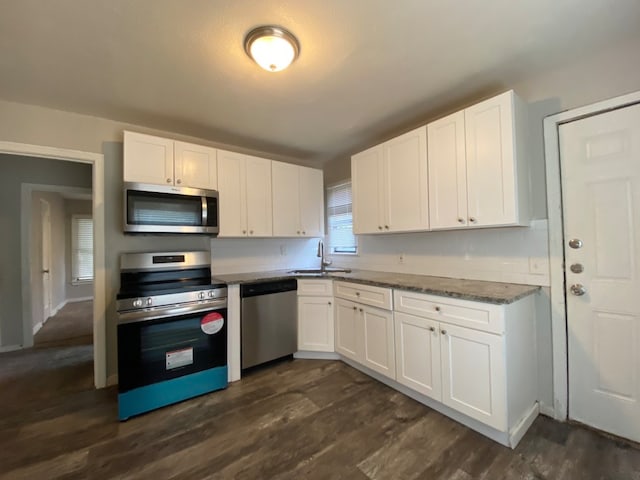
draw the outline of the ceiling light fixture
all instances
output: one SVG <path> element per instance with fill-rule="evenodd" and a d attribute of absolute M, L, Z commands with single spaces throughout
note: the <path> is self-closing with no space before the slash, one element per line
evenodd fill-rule
<path fill-rule="evenodd" d="M 300 48 L 298 41 L 295 36 L 285 29 L 280 27 L 272 26 L 260 26 L 250 31 L 245 37 L 244 46 L 246 52 L 259 66 L 268 71 L 273 72 L 281 71 L 286 68 L 297 58 Z"/>

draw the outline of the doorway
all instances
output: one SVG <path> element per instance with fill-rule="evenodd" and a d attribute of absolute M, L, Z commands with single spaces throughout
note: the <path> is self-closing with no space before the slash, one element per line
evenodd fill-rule
<path fill-rule="evenodd" d="M 42 294 L 43 314 L 41 320 L 43 325 L 51 315 L 52 306 L 51 293 L 51 267 L 50 262 L 52 246 L 51 237 L 51 208 L 49 202 L 43 199 L 39 199 L 40 206 L 41 232 L 41 270 L 40 274 L 42 281 Z"/>
<path fill-rule="evenodd" d="M 562 420 L 570 418 L 636 441 L 640 428 L 638 412 L 629 410 L 640 396 L 640 380 L 638 363 L 640 314 L 630 291 L 640 275 L 637 260 L 640 253 L 638 216 L 640 151 L 638 146 L 639 124 L 636 111 L 640 96 L 638 92 L 547 117 L 544 124 L 551 280 L 554 399 L 555 418 Z"/>
<path fill-rule="evenodd" d="M 106 278 L 104 247 L 105 230 L 104 209 L 104 156 L 100 154 L 36 145 L 0 141 L 0 153 L 11 155 L 42 158 L 62 161 L 86 163 L 92 165 L 92 176 L 93 194 L 92 207 L 94 223 L 94 250 L 93 319 L 93 342 L 94 358 L 93 375 L 95 388 L 105 387 L 107 383 L 106 368 L 106 300 L 105 296 Z M 31 318 L 31 290 L 29 270 L 29 257 L 24 252 L 21 259 L 22 271 L 21 289 L 22 295 L 22 318 L 18 319 L 22 324 L 23 336 L 23 345 L 27 346 L 33 343 L 33 332 L 31 322 L 27 320 Z M 23 187 L 21 197 L 21 205 L 30 204 L 31 200 L 31 191 Z M 21 238 L 28 238 L 30 233 L 29 222 L 23 221 L 21 225 Z"/>

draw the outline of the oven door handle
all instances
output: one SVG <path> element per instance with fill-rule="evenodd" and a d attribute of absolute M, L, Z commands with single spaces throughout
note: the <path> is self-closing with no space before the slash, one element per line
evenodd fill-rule
<path fill-rule="evenodd" d="M 168 318 L 181 315 L 198 313 L 219 310 L 227 307 L 227 302 L 225 298 L 224 300 L 216 300 L 188 305 L 178 305 L 167 307 L 159 307 L 133 311 L 119 312 L 118 317 L 119 324 L 123 324 L 139 322 Z"/>

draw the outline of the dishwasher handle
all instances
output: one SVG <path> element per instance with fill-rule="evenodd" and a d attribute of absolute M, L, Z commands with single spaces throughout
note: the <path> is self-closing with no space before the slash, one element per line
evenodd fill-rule
<path fill-rule="evenodd" d="M 240 294 L 242 298 L 278 293 L 297 290 L 297 283 L 296 279 L 286 279 L 282 280 L 261 282 L 257 282 L 242 284 L 240 290 Z"/>

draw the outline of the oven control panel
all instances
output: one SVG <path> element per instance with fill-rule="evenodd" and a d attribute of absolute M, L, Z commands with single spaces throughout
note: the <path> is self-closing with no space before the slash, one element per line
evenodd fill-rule
<path fill-rule="evenodd" d="M 121 312 L 133 310 L 139 310 L 156 307 L 202 301 L 223 299 L 227 297 L 227 287 L 222 288 L 215 288 L 207 290 L 183 292 L 145 297 L 122 299 L 117 300 L 117 310 Z"/>

